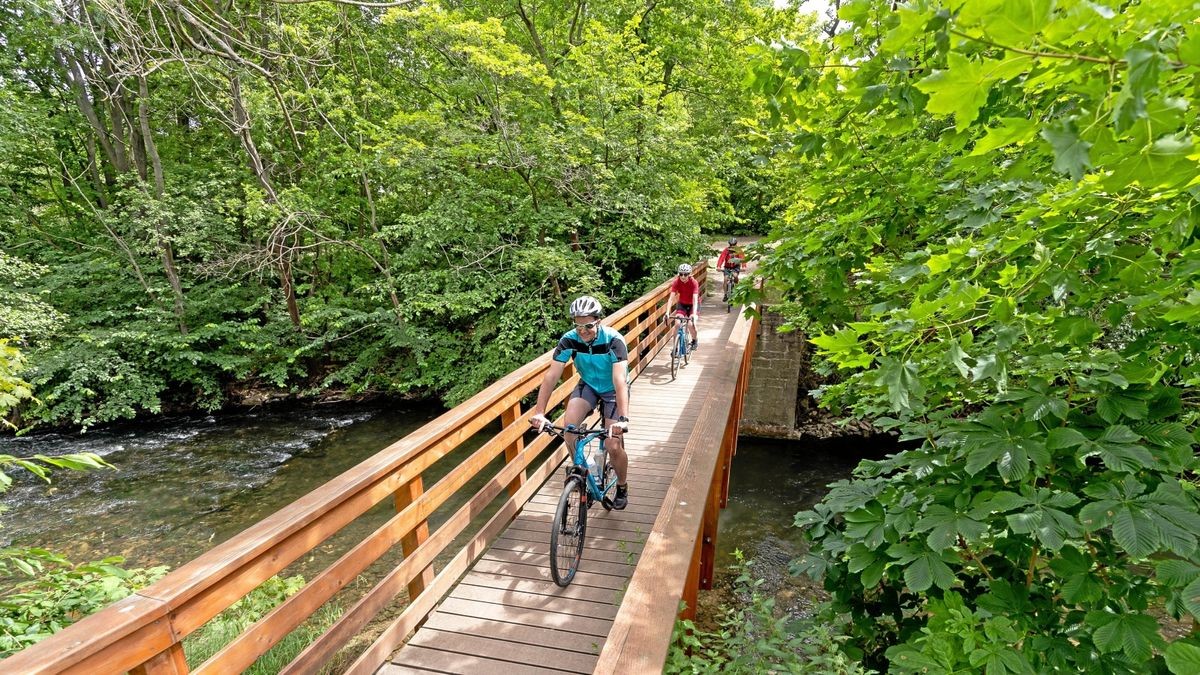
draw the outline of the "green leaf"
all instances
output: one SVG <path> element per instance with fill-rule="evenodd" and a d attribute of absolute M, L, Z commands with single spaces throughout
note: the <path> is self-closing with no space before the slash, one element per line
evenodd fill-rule
<path fill-rule="evenodd" d="M 1172 586 L 1184 586 L 1200 577 L 1200 567 L 1185 560 L 1171 559 L 1156 563 L 1156 575 L 1160 582 Z"/>
<path fill-rule="evenodd" d="M 994 82 L 1014 76 L 1028 64 L 1028 57 L 1007 57 L 1003 60 L 984 59 L 981 63 L 973 61 L 957 52 L 951 52 L 948 56 L 948 69 L 935 71 L 917 83 L 917 88 L 930 96 L 925 109 L 933 113 L 954 115 L 958 132 L 966 129 L 976 118 L 981 107 L 986 103 L 991 86 Z"/>
<path fill-rule="evenodd" d="M 909 46 L 912 40 L 926 30 L 926 26 L 929 20 L 929 14 L 917 11 L 908 5 L 900 5 L 896 11 L 896 15 L 899 19 L 899 23 L 888 34 L 881 44 L 880 49 L 886 52 L 894 52 L 902 50 Z"/>
<path fill-rule="evenodd" d="M 1195 620 L 1200 620 L 1200 578 L 1197 578 L 1185 587 L 1182 592 L 1182 597 L 1183 603 L 1188 612 L 1191 613 Z"/>
<path fill-rule="evenodd" d="M 1093 441 L 1087 441 L 1080 445 L 1077 452 L 1080 459 L 1097 456 L 1112 470 L 1135 473 L 1146 468 L 1157 466 L 1156 460 L 1147 449 L 1136 442 L 1141 439 L 1125 425 L 1115 425 L 1106 429 L 1100 437 Z"/>
<path fill-rule="evenodd" d="M 986 32 L 1000 44 L 1016 46 L 1028 43 L 1046 26 L 1050 19 L 1052 4 L 1051 0 L 1004 0 L 998 12 L 986 22 Z"/>
<path fill-rule="evenodd" d="M 878 376 L 879 383 L 887 389 L 887 397 L 894 411 L 902 412 L 912 410 L 913 406 L 919 403 L 925 391 L 924 383 L 920 376 L 917 363 L 910 361 L 901 362 L 891 357 L 881 357 L 879 361 Z"/>
<path fill-rule="evenodd" d="M 1094 625 L 1099 624 L 1093 634 L 1094 641 L 1102 653 L 1123 652 L 1134 661 L 1144 662 L 1152 656 L 1154 647 L 1164 643 L 1158 632 L 1158 625 L 1154 618 L 1143 614 L 1123 614 L 1117 615 L 1100 612 L 1090 612 L 1087 617 L 1088 623 Z"/>
<path fill-rule="evenodd" d="M 875 357 L 866 353 L 859 341 L 859 332 L 852 329 L 848 328 L 836 331 L 833 335 L 824 334 L 811 338 L 811 342 L 819 348 L 819 353 L 827 357 L 832 361 L 845 368 L 861 368 L 870 367 Z"/>
<path fill-rule="evenodd" d="M 953 571 L 934 553 L 928 551 L 918 556 L 905 570 L 904 577 L 906 586 L 916 592 L 924 592 L 934 585 L 944 589 L 949 589 L 955 582 Z"/>
<path fill-rule="evenodd" d="M 953 339 L 949 344 L 948 356 L 950 360 L 962 377 L 967 377 L 970 373 L 970 369 L 964 360 L 971 357 L 964 351 L 957 340 Z"/>
<path fill-rule="evenodd" d="M 1157 551 L 1160 540 L 1160 533 L 1151 519 L 1145 513 L 1140 510 L 1127 507 L 1121 507 L 1114 513 L 1112 529 L 1114 538 L 1118 544 L 1134 557 L 1143 558 Z"/>
<path fill-rule="evenodd" d="M 977 541 L 987 530 L 986 526 L 973 518 L 959 513 L 945 506 L 936 504 L 929 507 L 913 528 L 919 532 L 929 531 L 926 541 L 934 551 L 955 547 L 960 537 L 969 544 Z"/>
<path fill-rule="evenodd" d="M 888 648 L 886 653 L 891 669 L 900 674 L 909 673 L 938 673 L 946 671 L 946 665 L 908 644 L 899 644 Z"/>
<path fill-rule="evenodd" d="M 1027 419 L 1034 420 L 1040 420 L 1049 415 L 1059 419 L 1065 419 L 1068 411 L 1068 403 L 1060 398 L 1038 394 L 1026 401 L 1024 408 Z"/>
<path fill-rule="evenodd" d="M 1040 135 L 1052 146 L 1055 156 L 1054 169 L 1070 176 L 1073 180 L 1077 181 L 1081 179 L 1086 169 L 1091 168 L 1092 164 L 1089 155 L 1090 143 L 1079 138 L 1076 131 L 1074 122 L 1065 119 L 1058 127 L 1044 127 Z"/>
<path fill-rule="evenodd" d="M 1057 427 L 1050 430 L 1047 437 L 1047 448 L 1053 450 L 1076 447 L 1088 441 L 1088 438 L 1078 431 L 1074 429 L 1066 427 Z"/>
<path fill-rule="evenodd" d="M 1002 147 L 1013 144 L 1024 144 L 1035 136 L 1039 126 L 1037 122 L 1023 118 L 1001 118 L 999 126 L 989 129 L 985 137 L 977 143 L 970 156 L 982 155 Z"/>
<path fill-rule="evenodd" d="M 1113 121 L 1117 132 L 1125 132 L 1138 120 L 1146 117 L 1146 93 L 1156 85 L 1159 71 L 1161 58 L 1157 51 L 1149 45 L 1141 44 L 1127 51 L 1124 58 L 1127 65 L 1124 72 L 1125 81 L 1114 105 Z"/>
<path fill-rule="evenodd" d="M 1176 641 L 1167 646 L 1164 652 L 1165 661 L 1170 672 L 1179 675 L 1193 675 L 1200 672 L 1200 647 L 1180 641 Z"/>

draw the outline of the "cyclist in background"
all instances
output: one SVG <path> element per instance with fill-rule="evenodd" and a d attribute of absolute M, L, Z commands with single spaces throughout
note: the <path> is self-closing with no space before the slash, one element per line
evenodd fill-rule
<path fill-rule="evenodd" d="M 539 431 L 550 422 L 545 416 L 546 406 L 568 362 L 574 361 L 580 380 L 568 399 L 564 420 L 565 426 L 578 425 L 599 405 L 607 427 L 613 435 L 604 443 L 617 476 L 618 484 L 612 508 L 624 509 L 628 503 L 627 478 L 628 458 L 623 446 L 623 433 L 628 430 L 627 346 L 624 338 L 617 330 L 599 324 L 604 312 L 600 302 L 591 296 L 581 296 L 571 303 L 569 311 L 575 327 L 562 336 L 553 353 L 553 360 L 542 382 L 530 424 Z M 578 435 L 569 434 L 564 437 L 568 447 L 574 447 Z"/>
<path fill-rule="evenodd" d="M 744 268 L 744 256 L 740 249 L 736 248 L 738 243 L 737 238 L 730 238 L 728 241 L 728 246 L 722 250 L 718 257 L 717 266 L 723 272 L 725 279 L 724 287 L 728 288 L 728 282 L 731 276 L 736 273 L 740 273 Z M 721 301 L 726 303 L 729 299 L 727 291 Z"/>
<path fill-rule="evenodd" d="M 692 265 L 684 263 L 678 266 L 676 278 L 672 281 L 668 306 L 675 308 L 672 314 L 680 314 L 688 318 L 688 333 L 691 339 L 690 349 L 695 350 L 697 346 L 697 334 L 695 321 L 699 314 L 700 289 L 699 284 L 692 276 Z"/>

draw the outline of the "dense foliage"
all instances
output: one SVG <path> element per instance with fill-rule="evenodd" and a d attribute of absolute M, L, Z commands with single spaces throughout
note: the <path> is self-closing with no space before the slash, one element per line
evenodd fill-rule
<path fill-rule="evenodd" d="M 733 599 L 723 608 L 715 630 L 707 631 L 686 620 L 678 620 L 663 672 L 670 674 L 705 674 L 756 675 L 760 673 L 819 673 L 827 675 L 861 675 L 867 671 L 844 654 L 839 643 L 847 638 L 836 634 L 834 625 L 810 618 L 778 616 L 775 599 L 762 591 L 763 580 L 758 578 L 752 562 L 746 561 L 742 552 L 736 549 L 733 554 L 737 573 L 732 586 Z"/>
<path fill-rule="evenodd" d="M 546 348 L 565 323 L 560 309 L 573 293 L 596 292 L 614 305 L 634 297 L 699 251 L 701 228 L 736 228 L 744 218 L 763 217 L 757 171 L 729 128 L 753 105 L 741 82 L 750 37 L 791 19 L 750 2 L 485 2 L 385 3 L 236 0 L 230 3 L 0 0 L 0 328 L 0 416 L 16 404 L 26 423 L 91 424 L 175 405 L 216 407 L 236 396 L 375 392 L 437 394 L 455 403 Z"/>
<path fill-rule="evenodd" d="M 10 655 L 46 638 L 78 620 L 111 604 L 154 582 L 166 572 L 166 567 L 126 569 L 120 566 L 124 559 L 116 557 L 86 564 L 74 565 L 64 558 L 46 551 L 28 552 L 39 553 L 37 576 L 0 588 L 0 658 Z"/>
<path fill-rule="evenodd" d="M 850 616 L 853 649 L 871 667 L 900 672 L 1198 672 L 1200 639 L 1190 628 L 1200 616 L 1200 564 L 1196 432 L 1200 395 L 1200 174 L 1195 134 L 1200 78 L 1200 7 L 1189 0 L 1108 2 L 1084 0 L 918 0 L 898 6 L 879 0 L 854 0 L 841 6 L 842 29 L 832 41 L 765 46 L 751 79 L 772 112 L 760 135 L 787 213 L 777 224 L 763 270 L 792 303 L 800 304 L 819 353 L 844 379 L 823 392 L 824 403 L 875 419 L 920 446 L 885 460 L 866 462 L 813 511 L 797 515 L 814 543 L 801 568 L 825 579 L 836 610 Z"/>

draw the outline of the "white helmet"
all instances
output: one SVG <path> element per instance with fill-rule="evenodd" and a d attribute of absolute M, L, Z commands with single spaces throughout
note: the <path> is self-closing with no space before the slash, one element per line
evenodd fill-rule
<path fill-rule="evenodd" d="M 574 300 L 570 306 L 569 312 L 572 317 L 583 316 L 601 317 L 603 313 L 602 307 L 599 301 L 592 297 L 584 295 Z"/>
<path fill-rule="evenodd" d="M 676 272 L 681 275 L 690 275 L 693 270 L 691 265 L 687 263 L 682 263 L 684 264 L 680 264 Z"/>
<path fill-rule="evenodd" d="M 738 244 L 738 240 L 735 238 L 731 238 L 727 241 L 730 246 L 734 246 Z"/>

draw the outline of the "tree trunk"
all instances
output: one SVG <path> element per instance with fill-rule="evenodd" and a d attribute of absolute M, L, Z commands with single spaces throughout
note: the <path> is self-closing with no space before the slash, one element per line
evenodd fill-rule
<path fill-rule="evenodd" d="M 147 172 L 144 164 L 146 159 L 151 166 L 154 182 L 155 198 L 162 200 L 165 190 L 165 185 L 162 165 L 149 121 L 148 101 L 149 97 L 147 81 L 144 74 L 138 77 L 138 116 L 141 139 L 143 143 L 143 165 L 140 172 L 144 176 Z M 174 294 L 174 310 L 182 336 L 188 334 L 188 328 L 185 317 L 185 299 L 175 261 L 171 242 L 164 232 L 163 223 L 155 221 L 154 227 L 164 269 Z"/>
<path fill-rule="evenodd" d="M 249 118 L 244 103 L 240 88 L 240 78 L 235 74 L 230 76 L 230 89 L 235 130 L 247 155 L 250 166 L 257 180 L 266 193 L 269 203 L 279 204 L 278 195 L 274 188 L 267 169 L 253 139 Z M 289 316 L 295 328 L 300 328 L 301 323 L 292 274 L 292 251 L 283 244 L 288 235 L 279 228 L 271 234 L 268 250 L 276 265 Z"/>

